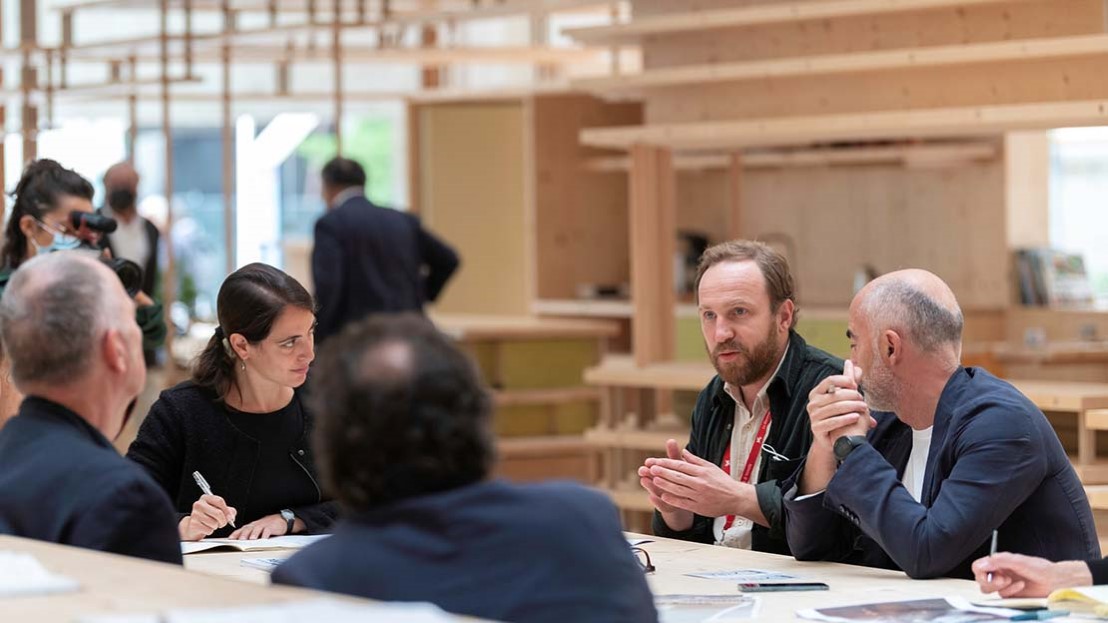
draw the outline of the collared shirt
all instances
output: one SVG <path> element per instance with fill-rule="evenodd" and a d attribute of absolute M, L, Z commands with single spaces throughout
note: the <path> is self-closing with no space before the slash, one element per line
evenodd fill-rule
<path fill-rule="evenodd" d="M 115 256 L 135 262 L 142 267 L 146 266 L 150 253 L 150 243 L 144 220 L 136 214 L 128 223 L 117 217 L 109 207 L 105 206 L 104 211 L 105 215 L 115 219 L 118 224 L 117 229 L 108 236 L 110 240 Z"/>
<path fill-rule="evenodd" d="M 338 207 L 350 199 L 364 196 L 364 189 L 360 187 L 354 186 L 343 190 L 337 194 L 329 207 L 333 209 Z"/>
<path fill-rule="evenodd" d="M 742 398 L 741 389 L 728 383 L 724 384 L 724 391 L 735 401 L 734 418 L 732 428 L 730 454 L 730 475 L 734 480 L 739 481 L 758 432 L 770 408 L 767 393 L 770 382 L 766 382 L 752 401 L 753 410 L 748 410 Z M 742 549 L 751 549 L 754 522 L 748 518 L 736 516 L 730 528 L 725 530 L 727 515 L 713 519 L 713 533 L 716 544 Z M 749 484 L 757 484 L 762 460 L 761 451 L 755 462 Z M 787 345 L 770 380 L 777 376 L 788 352 Z M 768 437 L 768 431 L 772 426 L 772 421 L 766 431 Z"/>

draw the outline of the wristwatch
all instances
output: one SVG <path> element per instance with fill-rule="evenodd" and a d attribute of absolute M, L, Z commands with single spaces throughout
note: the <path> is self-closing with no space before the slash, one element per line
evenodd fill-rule
<path fill-rule="evenodd" d="M 284 509 L 280 511 L 281 517 L 287 521 L 287 527 L 286 534 L 289 535 L 293 534 L 295 518 L 294 513 L 290 510 Z"/>
<path fill-rule="evenodd" d="M 840 436 L 834 443 L 833 448 L 833 452 L 837 462 L 841 465 L 855 448 L 867 444 L 867 438 L 864 436 Z"/>

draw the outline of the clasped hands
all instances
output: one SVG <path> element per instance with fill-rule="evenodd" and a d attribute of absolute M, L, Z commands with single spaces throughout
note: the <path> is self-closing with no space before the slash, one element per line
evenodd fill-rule
<path fill-rule="evenodd" d="M 860 391 L 860 386 L 863 374 L 862 368 L 856 368 L 849 359 L 845 361 L 843 374 L 827 377 L 810 392 L 807 406 L 813 438 L 813 450 L 823 453 L 828 457 L 833 457 L 833 445 L 838 438 L 844 436 L 865 436 L 876 424 Z"/>

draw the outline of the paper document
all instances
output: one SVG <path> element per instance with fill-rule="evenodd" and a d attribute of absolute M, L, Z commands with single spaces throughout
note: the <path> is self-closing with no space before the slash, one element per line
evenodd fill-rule
<path fill-rule="evenodd" d="M 182 554 L 186 555 L 216 549 L 230 549 L 244 552 L 289 549 L 300 549 L 325 538 L 330 535 L 292 535 L 253 540 L 209 539 L 193 542 L 181 542 Z"/>
<path fill-rule="evenodd" d="M 852 606 L 803 610 L 797 612 L 798 618 L 835 623 L 851 623 L 856 622 L 879 623 L 923 623 L 931 621 L 946 623 L 971 623 L 1007 620 L 1021 612 L 1017 610 L 997 608 L 984 608 L 972 606 L 968 601 L 954 598 L 940 599 L 929 599 L 863 604 Z"/>
<path fill-rule="evenodd" d="M 355 604 L 329 599 L 228 608 L 175 610 L 163 613 L 143 616 L 123 615 L 83 616 L 76 623 L 297 623 L 314 622 L 339 623 L 363 623 L 369 621 L 379 621 L 391 623 L 444 623 L 458 620 L 430 603 L 401 603 Z"/>
<path fill-rule="evenodd" d="M 42 566 L 36 558 L 29 554 L 9 551 L 0 551 L 0 597 L 52 594 L 77 591 L 80 587 L 76 581 L 70 578 L 52 573 Z"/>
<path fill-rule="evenodd" d="M 258 569 L 267 572 L 271 572 L 278 566 L 287 560 L 287 558 L 245 558 L 240 561 L 240 565 L 246 567 Z"/>
<path fill-rule="evenodd" d="M 794 580 L 799 578 L 788 574 L 754 569 L 738 569 L 740 570 L 691 573 L 685 575 L 689 577 L 693 577 L 716 580 L 721 580 L 733 582 L 760 582 Z"/>
<path fill-rule="evenodd" d="M 749 620 L 757 617 L 758 598 L 740 594 L 732 595 L 706 595 L 674 594 L 672 595 L 656 595 L 655 601 L 659 614 L 660 623 L 720 623 Z"/>

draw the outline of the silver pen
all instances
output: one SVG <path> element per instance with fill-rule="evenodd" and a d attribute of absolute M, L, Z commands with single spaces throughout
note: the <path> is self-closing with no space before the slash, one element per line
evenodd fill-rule
<path fill-rule="evenodd" d="M 192 475 L 196 483 L 205 495 L 214 495 L 209 484 L 199 471 L 194 471 Z M 232 520 L 228 519 L 228 521 L 232 528 L 238 528 Z M 994 550 L 995 548 L 995 531 L 994 533 Z"/>
<path fill-rule="evenodd" d="M 992 535 L 990 550 L 990 557 L 995 555 L 997 551 L 998 530 L 993 530 Z M 993 579 L 993 572 L 989 571 L 986 575 L 986 579 L 988 583 L 992 583 Z"/>

